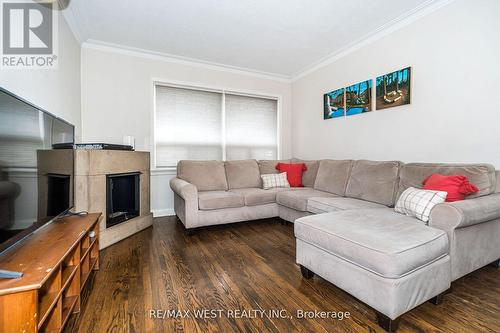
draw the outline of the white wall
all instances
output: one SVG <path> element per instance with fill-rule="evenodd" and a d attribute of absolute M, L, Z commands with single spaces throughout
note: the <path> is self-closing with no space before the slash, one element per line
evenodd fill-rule
<path fill-rule="evenodd" d="M 59 65 L 57 69 L 0 69 L 0 86 L 45 110 L 75 125 L 75 135 L 78 142 L 81 138 L 81 105 L 80 66 L 80 45 L 73 35 L 61 13 L 59 11 L 58 24 L 58 49 Z M 36 168 L 33 172 L 17 171 L 9 173 L 9 180 L 13 181 L 23 187 L 21 195 L 15 202 L 15 225 L 10 228 L 19 228 L 33 222 L 37 215 L 37 185 Z"/>
<path fill-rule="evenodd" d="M 153 81 L 160 80 L 169 83 L 181 83 L 207 87 L 215 87 L 232 90 L 257 93 L 280 97 L 282 121 L 281 126 L 282 139 L 281 148 L 283 158 L 291 155 L 290 138 L 291 87 L 289 83 L 252 76 L 166 61 L 158 57 L 148 56 L 116 49 L 88 44 L 84 44 L 82 51 L 82 106 L 83 142 L 98 142 L 121 143 L 124 135 L 135 136 L 137 150 L 153 151 L 153 110 L 154 106 Z M 168 183 L 176 171 L 153 171 L 151 179 L 152 194 L 151 199 L 152 210 L 157 215 L 171 214 L 173 210 L 173 196 Z"/>
<path fill-rule="evenodd" d="M 74 37 L 61 13 L 59 12 L 58 22 L 59 32 L 59 45 L 58 49 L 59 53 L 59 64 L 58 69 L 0 69 L 0 86 L 23 98 L 41 108 L 75 125 L 76 140 L 81 138 L 81 110 L 80 63 L 80 45 Z"/>
<path fill-rule="evenodd" d="M 469 1 L 458 0 L 429 15 L 293 82 L 292 86 L 293 116 L 293 134 L 292 139 L 293 155 L 297 157 L 316 159 L 320 158 L 394 160 L 428 162 L 490 162 L 500 169 L 500 105 L 498 101 L 500 93 L 500 45 L 499 41 L 500 23 L 500 0 Z M 412 104 L 366 114 L 335 119 L 323 120 L 323 93 L 403 68 L 412 66 Z"/>

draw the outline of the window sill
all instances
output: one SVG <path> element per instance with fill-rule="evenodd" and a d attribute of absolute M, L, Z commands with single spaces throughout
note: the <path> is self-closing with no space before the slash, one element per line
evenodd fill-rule
<path fill-rule="evenodd" d="M 150 175 L 176 175 L 177 171 L 177 169 L 174 165 L 173 167 L 155 168 L 151 169 L 150 173 L 152 174 Z"/>

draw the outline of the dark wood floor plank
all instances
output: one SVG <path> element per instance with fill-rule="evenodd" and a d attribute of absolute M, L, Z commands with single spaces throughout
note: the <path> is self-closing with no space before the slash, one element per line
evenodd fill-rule
<path fill-rule="evenodd" d="M 277 309 L 281 309 L 285 308 L 285 301 L 292 304 L 296 304 L 299 298 L 290 299 L 285 286 L 281 285 L 281 280 L 274 280 L 273 283 L 267 283 L 263 284 L 262 281 L 271 281 L 274 277 L 271 273 L 261 257 L 252 252 L 253 250 L 240 241 L 235 238 L 233 251 L 226 253 L 229 249 L 226 249 L 217 255 L 221 259 L 225 260 L 221 262 L 223 267 L 233 268 L 228 272 L 233 279 L 238 288 L 244 291 L 248 298 L 252 299 L 254 303 L 252 308 Z M 279 321 L 271 320 L 280 331 L 289 330 L 299 330 L 293 321 Z M 317 325 L 313 328 L 317 331 L 326 331 L 323 327 Z M 266 295 L 275 295 L 271 298 Z"/>
<path fill-rule="evenodd" d="M 374 310 L 317 275 L 311 280 L 303 279 L 295 262 L 295 242 L 292 224 L 281 225 L 276 218 L 200 229 L 195 236 L 187 236 L 181 224 L 173 218 L 156 218 L 152 227 L 102 251 L 101 270 L 90 278 L 90 283 L 82 295 L 83 304 L 81 312 L 70 319 L 65 332 L 101 333 L 106 332 L 341 332 L 384 332 L 376 323 Z M 445 296 L 442 304 L 437 306 L 425 303 L 402 316 L 398 332 L 500 332 L 500 326 L 500 270 L 493 267 L 485 267 L 453 283 L 453 292 Z M 151 319 L 151 310 L 191 310 L 195 309 L 232 310 L 259 310 L 285 309 L 293 318 L 275 318 L 269 315 L 246 319 L 230 318 L 225 314 L 215 319 L 185 318 Z M 295 311 L 299 310 L 348 311 L 352 317 L 343 320 L 325 319 L 295 319 Z"/>
<path fill-rule="evenodd" d="M 351 319 L 337 323 L 340 327 L 344 326 L 352 331 L 358 331 L 363 332 L 380 330 L 375 321 L 367 323 L 356 319 L 365 317 L 366 310 L 372 311 L 365 305 L 353 299 L 353 301 L 346 304 L 346 293 L 335 287 L 328 283 L 327 287 L 316 288 L 317 283 L 302 279 L 299 268 L 295 263 L 295 261 L 277 260 L 275 251 L 270 250 L 269 247 L 276 247 L 281 249 L 290 248 L 292 251 L 286 251 L 288 257 L 295 257 L 295 241 L 289 242 L 290 238 L 293 238 L 293 225 L 289 224 L 286 226 L 280 226 L 280 231 L 284 232 L 285 237 L 280 243 L 269 236 L 267 240 L 261 235 L 269 235 L 269 233 L 257 231 L 258 239 L 254 239 L 249 236 L 248 232 L 239 233 L 239 239 L 256 249 L 261 255 L 267 259 L 274 270 L 281 272 L 280 277 L 286 280 L 286 284 L 293 286 L 304 297 L 314 302 L 307 305 L 297 306 L 297 308 L 313 310 L 317 308 L 317 304 L 323 302 L 324 299 L 328 299 L 330 308 L 321 310 L 349 311 L 354 315 Z M 339 297 L 331 292 L 335 290 L 345 295 Z M 266 245 L 266 240 L 270 243 Z M 287 247 L 282 245 L 287 243 Z M 355 308 L 358 312 L 352 310 Z"/>

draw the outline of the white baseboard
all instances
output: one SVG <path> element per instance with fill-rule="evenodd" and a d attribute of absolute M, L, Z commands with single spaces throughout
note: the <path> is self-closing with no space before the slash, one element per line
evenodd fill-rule
<path fill-rule="evenodd" d="M 175 212 L 173 208 L 165 208 L 167 209 L 162 209 L 152 210 L 153 216 L 154 217 L 172 216 L 175 215 Z"/>

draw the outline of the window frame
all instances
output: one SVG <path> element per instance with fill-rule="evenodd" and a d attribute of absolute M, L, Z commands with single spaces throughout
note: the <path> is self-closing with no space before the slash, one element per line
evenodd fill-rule
<path fill-rule="evenodd" d="M 222 147 L 222 155 L 223 161 L 226 161 L 226 146 L 225 135 L 226 131 L 225 126 L 225 98 L 226 94 L 275 100 L 277 104 L 277 127 L 276 131 L 277 149 L 277 159 L 281 159 L 282 135 L 281 137 L 282 123 L 282 96 L 277 94 L 275 95 L 271 95 L 267 93 L 229 88 L 195 84 L 183 82 L 177 82 L 169 80 L 153 79 L 152 82 L 152 115 L 151 123 L 152 133 L 150 138 L 152 143 L 150 151 L 151 151 L 151 171 L 169 171 L 174 172 L 176 169 L 176 165 L 164 166 L 157 166 L 156 161 L 156 144 L 157 140 L 156 125 L 156 87 L 160 86 L 187 89 L 209 92 L 220 93 L 222 98 L 221 122 L 222 126 L 222 139 L 221 143 Z"/>

